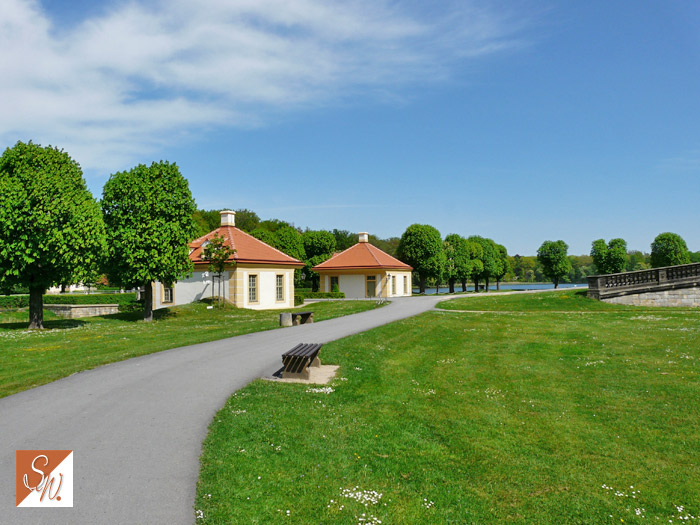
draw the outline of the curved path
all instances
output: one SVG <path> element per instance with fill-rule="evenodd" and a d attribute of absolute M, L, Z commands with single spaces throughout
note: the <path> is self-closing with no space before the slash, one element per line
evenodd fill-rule
<path fill-rule="evenodd" d="M 133 523 L 166 524 L 193 523 L 193 508 L 201 445 L 212 417 L 233 392 L 259 377 L 272 374 L 281 367 L 281 354 L 300 342 L 328 342 L 427 311 L 447 297 L 442 295 L 399 299 L 380 309 L 312 324 L 245 335 L 213 342 L 178 348 L 96 368 L 0 400 L 0 510 L 2 523 L 92 524 L 120 524 Z M 15 453 L 17 449 L 74 449 L 74 505 L 73 509 L 15 508 Z"/>

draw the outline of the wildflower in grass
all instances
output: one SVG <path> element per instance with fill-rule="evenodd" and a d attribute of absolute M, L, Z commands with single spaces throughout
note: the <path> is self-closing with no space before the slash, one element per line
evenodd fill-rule
<path fill-rule="evenodd" d="M 332 387 L 323 387 L 319 388 L 310 388 L 305 391 L 308 393 L 316 393 L 329 394 L 335 391 Z"/>

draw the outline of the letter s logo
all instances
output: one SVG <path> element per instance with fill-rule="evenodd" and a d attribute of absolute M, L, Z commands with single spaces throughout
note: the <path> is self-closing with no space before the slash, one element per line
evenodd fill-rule
<path fill-rule="evenodd" d="M 27 474 L 24 474 L 23 481 L 26 488 L 30 490 L 34 490 L 38 491 L 42 490 L 43 485 L 45 481 L 45 475 L 43 471 L 39 469 L 35 468 L 35 464 L 39 458 L 44 458 L 45 462 L 44 467 L 48 466 L 49 461 L 47 456 L 43 455 L 38 455 L 32 462 L 31 468 L 35 472 L 41 475 L 41 480 L 39 484 L 34 487 L 30 487 L 28 483 L 28 479 Z"/>

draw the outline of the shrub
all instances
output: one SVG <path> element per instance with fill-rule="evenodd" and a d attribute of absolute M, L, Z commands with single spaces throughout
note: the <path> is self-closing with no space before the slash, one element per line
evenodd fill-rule
<path fill-rule="evenodd" d="M 122 294 L 72 294 L 50 295 L 44 295 L 44 304 L 118 304 L 120 311 L 129 311 L 142 308 L 142 301 L 136 301 L 136 293 L 126 293 Z M 0 308 L 24 308 L 29 306 L 29 295 L 12 295 L 10 296 L 0 296 Z"/>
<path fill-rule="evenodd" d="M 295 293 L 294 298 L 294 305 L 297 306 L 304 304 L 304 302 L 305 300 L 303 295 L 301 294 Z"/>
<path fill-rule="evenodd" d="M 303 297 L 309 299 L 326 299 L 345 298 L 345 294 L 342 292 L 314 292 L 308 291 L 300 292 L 296 291 Z"/>

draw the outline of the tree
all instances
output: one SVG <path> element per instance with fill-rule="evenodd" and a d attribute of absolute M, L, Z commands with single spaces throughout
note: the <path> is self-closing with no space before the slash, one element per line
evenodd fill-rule
<path fill-rule="evenodd" d="M 220 210 L 201 210 L 197 209 L 193 214 L 193 218 L 196 225 L 196 230 L 195 237 L 202 237 L 220 226 Z"/>
<path fill-rule="evenodd" d="M 554 282 L 555 289 L 558 288 L 559 282 L 562 277 L 566 276 L 571 269 L 571 263 L 567 256 L 568 246 L 563 240 L 556 241 L 545 241 L 538 250 L 537 254 L 537 258 L 542 267 L 543 274 Z"/>
<path fill-rule="evenodd" d="M 212 272 L 212 296 L 214 287 L 214 275 L 218 276 L 219 284 L 219 291 L 218 296 L 220 305 L 222 301 L 221 286 L 222 276 L 227 264 L 235 264 L 235 260 L 229 261 L 236 251 L 225 245 L 225 238 L 217 234 L 212 237 L 207 243 L 202 251 L 202 259 L 209 262 L 209 271 Z"/>
<path fill-rule="evenodd" d="M 607 245 L 603 239 L 593 241 L 590 254 L 597 269 L 600 274 L 606 274 L 619 273 L 625 270 L 627 262 L 627 244 L 622 238 L 612 239 Z"/>
<path fill-rule="evenodd" d="M 504 245 L 496 244 L 497 255 L 499 262 L 497 273 L 493 276 L 496 278 L 497 290 L 500 290 L 500 282 L 503 278 L 511 269 L 508 255 L 507 250 Z"/>
<path fill-rule="evenodd" d="M 656 237 L 651 245 L 651 266 L 654 268 L 684 264 L 690 263 L 690 255 L 686 243 L 680 235 L 673 233 L 667 232 L 660 234 Z"/>
<path fill-rule="evenodd" d="M 349 231 L 343 230 L 333 229 L 331 233 L 333 234 L 336 240 L 336 250 L 343 251 L 351 247 L 357 243 L 357 236 Z"/>
<path fill-rule="evenodd" d="M 253 231 L 258 227 L 260 223 L 260 219 L 258 215 L 253 211 L 246 209 L 240 209 L 235 211 L 235 219 L 236 227 L 243 231 L 249 233 Z"/>
<path fill-rule="evenodd" d="M 438 230 L 428 225 L 414 224 L 409 226 L 401 237 L 397 250 L 399 259 L 413 267 L 418 275 L 420 293 L 425 293 L 425 285 L 427 278 L 436 278 L 441 274 L 445 259 L 441 236 Z"/>
<path fill-rule="evenodd" d="M 87 188 L 80 166 L 65 152 L 52 147 L 43 147 L 31 142 L 27 143 L 18 142 L 14 147 L 6 149 L 0 158 L 0 255 L 0 286 L 4 289 L 19 286 L 28 287 L 30 296 L 29 315 L 29 329 L 43 329 L 43 295 L 48 287 L 65 283 L 88 282 L 96 280 L 98 266 L 105 252 L 105 232 L 99 206 Z"/>
<path fill-rule="evenodd" d="M 483 249 L 480 243 L 471 241 L 467 238 L 466 243 L 470 261 L 470 269 L 465 273 L 460 274 L 459 278 L 461 283 L 463 292 L 467 292 L 467 280 L 472 277 L 475 279 L 475 291 L 478 291 L 478 277 L 483 271 Z"/>
<path fill-rule="evenodd" d="M 275 234 L 267 230 L 262 229 L 258 228 L 249 233 L 257 239 L 269 245 L 274 247 L 276 241 Z"/>
<path fill-rule="evenodd" d="M 313 291 L 318 291 L 319 287 L 320 277 L 318 273 L 311 271 L 311 268 L 327 260 L 333 255 L 336 245 L 336 238 L 331 232 L 325 231 L 314 231 L 308 230 L 303 235 L 303 244 L 306 257 L 305 262 L 305 271 L 307 276 L 311 277 Z"/>
<path fill-rule="evenodd" d="M 176 164 L 162 161 L 148 166 L 141 164 L 129 170 L 111 175 L 103 190 L 102 208 L 107 229 L 108 249 L 107 272 L 110 282 L 129 287 L 140 286 L 145 288 L 144 321 L 153 320 L 152 303 L 152 286 L 155 280 L 170 285 L 191 273 L 193 266 L 189 258 L 189 244 L 196 232 L 193 216 L 195 205 L 186 180 L 181 174 Z"/>
<path fill-rule="evenodd" d="M 475 281 L 475 291 L 478 291 L 478 281 L 482 279 L 485 281 L 485 288 L 488 293 L 489 289 L 489 283 L 491 278 L 495 278 L 502 270 L 502 264 L 496 243 L 492 240 L 479 236 L 470 236 L 467 241 L 476 243 L 480 245 L 482 249 L 482 253 L 481 257 L 482 267 L 481 271 L 477 274 L 472 274 Z"/>
<path fill-rule="evenodd" d="M 458 234 L 449 234 L 445 239 L 443 244 L 445 253 L 445 276 L 448 282 L 450 294 L 455 292 L 455 282 L 462 282 L 463 291 L 466 291 L 466 281 L 469 279 L 473 269 L 475 256 L 474 251 L 475 245 L 469 242 Z"/>

